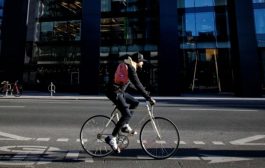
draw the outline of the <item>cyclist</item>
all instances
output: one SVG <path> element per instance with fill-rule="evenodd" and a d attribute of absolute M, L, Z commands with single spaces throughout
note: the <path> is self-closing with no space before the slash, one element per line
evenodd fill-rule
<path fill-rule="evenodd" d="M 113 131 L 111 136 L 109 136 L 105 139 L 106 143 L 110 145 L 113 150 L 117 153 L 120 153 L 120 150 L 117 144 L 117 137 L 120 131 L 124 133 L 135 134 L 137 133 L 129 126 L 129 122 L 131 118 L 133 113 L 131 110 L 137 108 L 139 101 L 126 91 L 127 87 L 131 87 L 139 91 L 142 96 L 153 105 L 157 102 L 152 98 L 150 96 L 141 83 L 137 74 L 137 69 L 141 69 L 145 61 L 146 61 L 141 53 L 138 52 L 132 55 L 128 55 L 124 56 L 124 58 L 123 62 L 127 65 L 128 76 L 129 82 L 123 85 L 115 83 L 114 76 L 115 73 L 111 73 L 110 79 L 114 79 L 109 81 L 106 92 L 106 96 L 115 104 L 121 113 L 121 117 Z"/>

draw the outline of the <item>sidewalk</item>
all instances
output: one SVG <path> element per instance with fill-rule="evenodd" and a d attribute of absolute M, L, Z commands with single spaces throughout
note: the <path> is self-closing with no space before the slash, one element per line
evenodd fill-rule
<path fill-rule="evenodd" d="M 236 97 L 230 94 L 184 94 L 180 96 L 152 96 L 157 102 L 167 106 L 195 106 L 216 107 L 216 106 L 220 107 L 229 108 L 250 108 L 265 110 L 265 97 L 257 98 L 246 98 Z M 10 95 L 6 96 L 0 97 L 0 101 L 5 99 L 6 100 L 39 100 L 52 100 L 56 101 L 63 100 L 82 100 L 86 101 L 93 100 L 100 100 L 109 101 L 105 95 L 81 95 L 77 93 L 56 93 L 52 96 L 47 92 L 26 91 L 19 97 L 15 97 Z M 144 98 L 140 96 L 135 96 L 139 101 L 144 101 Z"/>
<path fill-rule="evenodd" d="M 20 97 L 16 97 L 11 95 L 0 97 L 0 101 L 2 99 L 50 99 L 57 100 L 55 99 L 62 100 L 108 100 L 108 98 L 104 95 L 81 95 L 78 93 L 57 93 L 53 94 L 53 96 L 48 92 L 29 91 L 25 91 Z M 254 98 L 236 97 L 230 94 L 183 94 L 180 96 L 153 96 L 154 99 L 159 100 L 184 100 L 201 101 L 205 100 L 206 101 L 255 101 L 264 102 L 265 105 L 265 98 L 264 96 L 259 98 Z M 140 97 L 137 96 L 135 97 L 141 100 L 144 100 L 144 98 L 139 96 Z"/>

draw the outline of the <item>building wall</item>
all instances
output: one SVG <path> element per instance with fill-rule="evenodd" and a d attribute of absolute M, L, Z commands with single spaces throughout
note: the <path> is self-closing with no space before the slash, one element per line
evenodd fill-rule
<path fill-rule="evenodd" d="M 15 4 L 16 0 L 8 0 L 3 20 L 3 33 L 1 58 L 11 66 L 7 66 L 1 60 L 2 80 L 7 79 L 23 78 L 26 89 L 46 90 L 48 84 L 53 81 L 61 91 L 78 91 L 85 94 L 102 94 L 108 78 L 109 69 L 114 60 L 125 54 L 131 54 L 138 51 L 142 52 L 148 61 L 140 75 L 144 85 L 155 95 L 179 95 L 183 93 L 212 92 L 217 93 L 230 92 L 240 96 L 260 96 L 262 92 L 262 74 L 265 74 L 262 70 L 263 65 L 260 60 L 264 60 L 264 53 L 262 25 L 262 16 L 260 10 L 265 9 L 263 1 L 248 0 L 243 3 L 239 1 L 213 0 L 170 0 L 156 1 L 152 0 L 139 1 L 135 0 L 119 1 L 104 0 L 98 1 L 81 0 L 60 2 L 52 0 L 32 0 L 27 10 L 27 0 L 19 1 L 20 5 Z M 19 31 L 15 32 L 10 31 L 13 27 L 20 27 Z M 27 11 L 34 15 L 27 18 Z M 17 10 L 21 14 L 18 21 Z M 14 71 L 15 67 L 20 67 Z"/>
<path fill-rule="evenodd" d="M 25 51 L 26 31 L 27 27 L 26 24 L 27 12 L 28 0 L 19 0 L 21 1 L 13 0 L 6 0 L 4 6 L 2 26 L 2 48 L 0 58 L 1 59 L 0 64 L 0 76 L 1 80 L 8 80 L 12 82 L 16 80 L 22 81 L 23 67 L 24 57 Z"/>

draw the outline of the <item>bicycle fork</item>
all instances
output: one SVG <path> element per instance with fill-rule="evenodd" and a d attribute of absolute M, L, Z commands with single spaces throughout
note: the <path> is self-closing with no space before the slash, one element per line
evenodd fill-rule
<path fill-rule="evenodd" d="M 153 111 L 153 106 L 151 106 L 151 109 L 147 103 L 146 106 L 147 107 L 151 122 L 153 128 L 156 133 L 158 138 L 161 139 L 161 136 L 159 132 L 155 123 Z"/>

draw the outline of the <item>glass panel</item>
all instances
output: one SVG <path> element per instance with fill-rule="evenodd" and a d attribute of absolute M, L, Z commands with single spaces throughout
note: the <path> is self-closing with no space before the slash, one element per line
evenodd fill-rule
<path fill-rule="evenodd" d="M 143 1 L 135 0 L 101 0 L 101 12 L 105 12 L 124 13 L 128 12 L 147 11 L 157 11 L 158 9 L 158 1 L 156 0 L 147 0 Z"/>
<path fill-rule="evenodd" d="M 211 91 L 216 92 L 231 91 L 233 82 L 229 39 L 228 30 L 228 24 L 227 13 L 224 8 L 219 7 L 213 8 L 215 2 L 216 3 L 224 5 L 226 1 L 205 1 L 182 1 L 184 6 L 194 8 L 185 10 L 183 13 L 181 8 L 179 14 L 179 22 L 180 26 L 178 28 L 181 45 L 182 55 L 182 60 L 183 90 L 190 91 Z"/>
<path fill-rule="evenodd" d="M 57 21 L 53 22 L 42 22 L 41 25 L 40 37 L 41 41 L 79 41 L 80 39 L 80 21 Z"/>
<path fill-rule="evenodd" d="M 265 34 L 265 9 L 255 9 L 254 15 L 255 13 L 255 19 L 256 33 L 259 34 Z"/>
<path fill-rule="evenodd" d="M 4 3 L 4 0 L 0 0 L 0 8 L 3 7 Z"/>
<path fill-rule="evenodd" d="M 216 33 L 215 20 L 214 13 L 212 12 L 202 12 L 200 13 L 186 13 L 183 22 L 184 22 L 183 29 L 182 31 L 185 33 L 182 33 L 184 37 L 186 37 L 184 41 L 187 42 L 192 43 L 196 41 L 197 42 L 213 41 L 214 43 L 216 40 Z"/>
<path fill-rule="evenodd" d="M 41 8 L 41 16 L 44 17 L 67 17 L 81 15 L 82 4 L 80 0 L 41 0 L 40 4 Z"/>
<path fill-rule="evenodd" d="M 100 80 L 100 85 L 102 89 L 109 79 L 107 77 L 110 70 L 111 65 L 111 61 L 125 54 L 131 54 L 139 51 L 143 53 L 145 58 L 150 61 L 148 64 L 145 64 L 143 72 L 146 72 L 144 77 L 145 81 L 144 85 L 150 90 L 152 91 L 157 89 L 157 81 L 156 77 L 157 69 L 157 48 L 159 33 L 158 4 L 158 0 L 144 0 L 146 1 L 138 0 L 102 0 L 101 3 L 101 30 L 100 67 L 100 71 L 99 73 L 101 81 Z"/>
<path fill-rule="evenodd" d="M 259 48 L 260 47 L 265 47 L 265 9 L 255 9 L 254 12 L 255 22 L 256 34 Z"/>
<path fill-rule="evenodd" d="M 262 75 L 263 79 L 262 84 L 263 91 L 265 91 L 265 49 L 263 48 L 258 49 L 261 51 L 259 52 L 261 57 L 262 65 Z"/>
<path fill-rule="evenodd" d="M 265 3 L 265 0 L 253 0 L 253 3 Z"/>
<path fill-rule="evenodd" d="M 178 8 L 185 8 L 200 7 L 215 6 L 220 6 L 227 5 L 227 0 L 177 0 Z"/>
<path fill-rule="evenodd" d="M 80 37 L 82 1 L 80 0 L 40 0 L 38 6 L 40 10 L 36 25 L 37 29 L 35 37 L 38 37 L 34 43 L 27 43 L 27 55 L 33 55 L 27 58 L 29 59 L 25 65 L 26 71 L 24 74 L 25 83 L 29 83 L 33 86 L 37 86 L 37 89 L 43 89 L 47 90 L 47 86 L 52 80 L 59 90 L 67 89 L 67 91 L 72 91 L 78 88 L 79 80 L 80 49 Z"/>
<path fill-rule="evenodd" d="M 2 42 L 1 43 L 2 37 L 2 24 L 3 14 L 4 0 L 0 0 L 0 46 Z M 1 52 L 1 45 L 0 47 L 0 54 Z"/>

